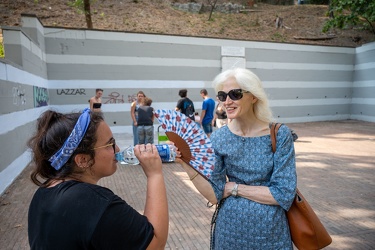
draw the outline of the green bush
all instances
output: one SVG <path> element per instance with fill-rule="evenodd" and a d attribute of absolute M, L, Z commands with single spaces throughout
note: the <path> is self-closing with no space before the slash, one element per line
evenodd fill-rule
<path fill-rule="evenodd" d="M 375 35 L 375 28 L 373 24 L 375 23 L 375 0 L 360 0 L 356 1 L 350 0 L 331 0 L 331 11 L 333 18 L 329 19 L 325 24 L 323 28 L 323 32 L 326 32 L 330 29 L 336 27 L 342 29 L 347 28 L 351 26 L 359 26 L 371 30 Z"/>
<path fill-rule="evenodd" d="M 2 43 L 0 43 L 0 58 L 4 58 L 4 48 Z"/>

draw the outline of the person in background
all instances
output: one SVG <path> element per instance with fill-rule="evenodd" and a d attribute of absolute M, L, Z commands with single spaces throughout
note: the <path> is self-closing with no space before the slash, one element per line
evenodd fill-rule
<path fill-rule="evenodd" d="M 203 130 L 209 138 L 212 132 L 212 122 L 214 114 L 215 105 L 215 101 L 211 98 L 208 95 L 208 93 L 206 89 L 202 89 L 200 92 L 201 97 L 204 99 L 204 100 L 202 104 L 201 123 Z"/>
<path fill-rule="evenodd" d="M 213 82 L 213 86 L 219 99 L 223 104 L 228 116 L 231 121 L 228 125 L 214 131 L 210 138 L 215 155 L 215 163 L 213 171 L 207 180 L 179 158 L 175 160 L 181 164 L 200 193 L 213 204 L 218 204 L 212 220 L 215 225 L 212 232 L 211 244 L 212 249 L 274 249 L 293 250 L 293 246 L 286 214 L 293 202 L 296 192 L 297 179 L 293 138 L 290 130 L 285 124 L 278 129 L 275 154 L 273 153 L 270 132 L 270 125 L 273 120 L 267 97 L 259 78 L 249 70 L 239 68 L 225 71 L 216 76 Z"/>
<path fill-rule="evenodd" d="M 153 144 L 154 142 L 154 128 L 153 124 L 154 120 L 154 112 L 153 114 L 154 109 L 151 106 L 152 102 L 152 98 L 144 97 L 142 100 L 138 109 L 138 117 L 137 128 L 138 134 L 139 144 L 146 144 L 148 143 Z"/>
<path fill-rule="evenodd" d="M 137 98 L 131 105 L 131 110 L 130 112 L 133 123 L 132 128 L 133 126 L 133 142 L 134 146 L 137 145 L 139 140 L 138 139 L 137 123 L 138 115 L 138 109 L 143 98 L 146 97 L 146 96 L 143 91 L 139 91 L 137 94 Z"/>
<path fill-rule="evenodd" d="M 187 89 L 183 89 L 179 90 L 179 95 L 181 98 L 177 103 L 177 105 L 175 109 L 177 111 L 179 111 L 184 114 L 192 120 L 194 121 L 195 119 L 194 113 L 195 113 L 194 103 L 187 97 Z"/>
<path fill-rule="evenodd" d="M 225 108 L 222 102 L 219 101 L 216 107 L 213 121 L 212 122 L 212 126 L 216 125 L 217 128 L 221 128 L 223 126 L 227 125 L 228 121 L 226 113 Z"/>
<path fill-rule="evenodd" d="M 195 117 L 195 121 L 198 126 L 201 127 L 200 120 L 201 122 L 201 119 L 198 112 L 195 112 L 194 117 Z"/>
<path fill-rule="evenodd" d="M 100 179 L 114 174 L 117 168 L 115 153 L 121 151 L 117 145 L 112 133 L 101 112 L 92 112 L 87 108 L 81 113 L 74 113 L 64 114 L 49 110 L 44 112 L 37 121 L 36 132 L 28 142 L 33 155 L 32 162 L 34 168 L 31 174 L 31 180 L 39 187 L 35 193 L 29 206 L 28 219 L 28 234 L 30 249 L 164 249 L 167 240 L 169 223 L 166 190 L 162 169 L 162 163 L 155 145 L 136 145 L 134 151 L 136 156 L 139 160 L 147 180 L 146 202 L 143 215 L 134 209 L 118 196 L 108 189 L 97 184 Z"/>
<path fill-rule="evenodd" d="M 89 99 L 90 109 L 91 111 L 100 112 L 101 112 L 102 101 L 101 98 L 103 93 L 103 89 L 96 89 L 96 95 L 92 97 Z"/>

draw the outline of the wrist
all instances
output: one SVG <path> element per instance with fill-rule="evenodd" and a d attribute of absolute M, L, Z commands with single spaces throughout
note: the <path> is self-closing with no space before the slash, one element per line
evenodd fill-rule
<path fill-rule="evenodd" d="M 231 191 L 231 195 L 235 197 L 239 196 L 238 195 L 238 188 L 239 184 L 235 183 Z"/>

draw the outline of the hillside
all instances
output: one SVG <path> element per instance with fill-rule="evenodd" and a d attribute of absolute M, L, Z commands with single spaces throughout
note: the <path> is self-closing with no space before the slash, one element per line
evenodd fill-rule
<path fill-rule="evenodd" d="M 162 0 L 95 0 L 91 6 L 94 29 L 163 34 L 234 39 L 254 41 L 266 41 L 288 43 L 308 44 L 351 47 L 356 47 L 375 40 L 375 36 L 369 31 L 354 27 L 344 30 L 333 30 L 325 34 L 321 32 L 324 23 L 327 18 L 327 5 L 298 5 L 288 6 L 259 3 L 252 7 L 247 7 L 247 11 L 234 14 L 214 13 L 212 20 L 208 21 L 209 12 L 193 13 L 178 10 L 172 7 L 170 1 Z M 50 26 L 76 28 L 86 28 L 84 15 L 80 13 L 73 7 L 69 6 L 68 0 L 2 0 L 0 4 L 0 26 L 20 26 L 20 13 L 35 14 L 45 26 Z M 281 17 L 284 25 L 280 28 L 275 27 L 276 17 Z M 208 1 L 193 1 L 207 5 Z M 251 1 L 231 1 L 242 4 Z M 172 1 L 182 3 L 187 1 Z M 228 2 L 218 0 L 219 3 Z"/>

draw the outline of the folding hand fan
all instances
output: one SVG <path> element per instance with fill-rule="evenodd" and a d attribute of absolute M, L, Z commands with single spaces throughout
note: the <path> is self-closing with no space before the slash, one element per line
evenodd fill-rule
<path fill-rule="evenodd" d="M 159 109 L 154 112 L 155 116 L 161 124 L 169 140 L 173 142 L 181 153 L 181 159 L 208 180 L 214 167 L 215 157 L 211 142 L 202 129 L 193 121 L 180 112 L 172 110 Z"/>

